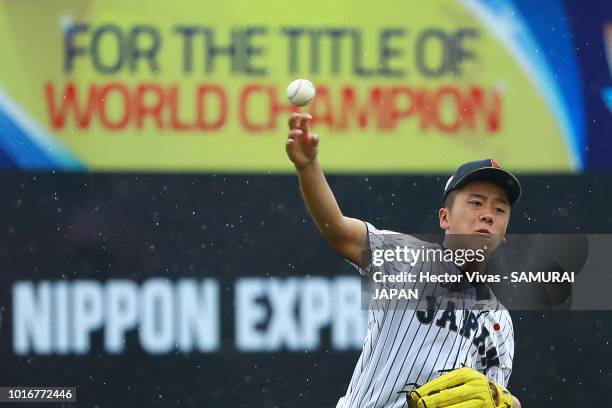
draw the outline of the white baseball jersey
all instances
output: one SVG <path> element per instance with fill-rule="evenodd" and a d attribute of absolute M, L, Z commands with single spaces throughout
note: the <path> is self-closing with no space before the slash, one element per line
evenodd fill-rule
<path fill-rule="evenodd" d="M 405 283 L 397 285 L 406 289 L 419 287 L 421 295 L 416 306 L 405 301 L 374 299 L 370 303 L 367 335 L 345 396 L 339 400 L 336 408 L 406 407 L 406 394 L 400 391 L 409 391 L 415 387 L 409 383 L 421 385 L 447 371 L 464 365 L 478 370 L 497 383 L 506 386 L 510 377 L 514 352 L 514 343 L 512 322 L 508 311 L 499 303 L 486 285 L 481 285 L 479 293 L 486 292 L 486 300 L 479 299 L 478 304 L 465 302 L 461 299 L 445 299 L 436 305 L 431 296 L 438 296 L 449 289 L 438 283 Z M 442 248 L 438 245 L 424 242 L 413 237 L 389 231 L 380 231 L 367 222 L 370 251 L 385 248 L 397 237 L 397 245 L 420 248 L 424 246 Z M 461 273 L 453 262 L 423 262 L 392 263 L 393 274 L 404 272 L 418 273 L 422 271 Z M 372 275 L 373 269 L 371 264 L 366 271 L 358 267 L 360 273 Z M 476 288 L 470 284 L 468 289 L 477 292 Z"/>

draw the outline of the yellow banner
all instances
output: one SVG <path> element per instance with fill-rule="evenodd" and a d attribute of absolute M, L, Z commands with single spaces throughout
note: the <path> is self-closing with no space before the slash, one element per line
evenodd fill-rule
<path fill-rule="evenodd" d="M 572 154 L 545 99 L 516 58 L 469 8 L 456 0 L 423 2 L 311 0 L 307 3 L 268 1 L 249 2 L 230 0 L 218 2 L 116 1 L 76 1 L 54 2 L 0 2 L 0 91 L 0 107 L 13 124 L 14 132 L 37 148 L 58 153 L 52 158 L 58 168 L 70 168 L 69 162 L 90 170 L 284 172 L 293 170 L 284 152 L 289 106 L 285 93 L 286 85 L 295 78 L 307 78 L 317 86 L 317 97 L 306 109 L 315 117 L 314 131 L 321 136 L 320 156 L 324 169 L 340 172 L 400 172 L 447 171 L 466 161 L 493 156 L 508 168 L 533 171 L 566 171 L 575 167 Z"/>

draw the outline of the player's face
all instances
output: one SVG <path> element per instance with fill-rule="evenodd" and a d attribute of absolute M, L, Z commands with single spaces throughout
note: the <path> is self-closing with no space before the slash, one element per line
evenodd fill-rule
<path fill-rule="evenodd" d="M 448 234 L 462 234 L 480 238 L 488 242 L 489 249 L 494 249 L 499 243 L 505 234 L 508 224 L 511 210 L 505 190 L 496 184 L 488 181 L 474 181 L 467 184 L 457 192 L 451 209 L 443 208 L 439 209 L 440 226 Z"/>

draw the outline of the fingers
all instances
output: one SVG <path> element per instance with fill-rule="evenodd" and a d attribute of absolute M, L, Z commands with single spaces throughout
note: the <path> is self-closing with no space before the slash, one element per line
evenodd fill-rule
<path fill-rule="evenodd" d="M 288 151 L 294 147 L 296 143 L 305 144 L 309 144 L 313 148 L 317 148 L 320 139 L 318 135 L 316 134 L 303 135 L 303 132 L 299 129 L 294 129 L 289 132 L 288 138 L 285 143 L 286 149 Z"/>
<path fill-rule="evenodd" d="M 301 113 L 293 112 L 290 116 L 288 122 L 289 128 L 290 130 L 299 128 L 302 117 Z"/>
<path fill-rule="evenodd" d="M 303 144 L 310 145 L 316 148 L 319 143 L 319 136 L 316 134 L 304 134 L 301 129 L 294 129 L 289 132 L 288 140 L 297 141 Z"/>
<path fill-rule="evenodd" d="M 309 140 L 313 147 L 317 147 L 319 143 L 319 136 L 316 134 L 311 134 L 311 136 Z"/>
<path fill-rule="evenodd" d="M 295 144 L 295 140 L 291 139 L 288 139 L 285 144 L 285 148 L 287 153 L 291 153 L 290 152 Z"/>
<path fill-rule="evenodd" d="M 293 129 L 289 131 L 288 135 L 288 139 L 295 140 L 301 135 L 303 134 L 302 130 L 300 129 Z"/>
<path fill-rule="evenodd" d="M 302 118 L 299 126 L 303 133 L 307 135 L 310 134 L 310 125 L 312 121 L 312 116 L 308 113 L 304 113 L 303 115 L 302 113 Z"/>
<path fill-rule="evenodd" d="M 315 149 L 319 143 L 319 136 L 315 134 L 310 133 L 310 125 L 313 119 L 313 117 L 308 113 L 301 114 L 295 112 L 290 115 L 288 122 L 289 127 L 288 138 L 286 142 L 286 149 L 292 149 L 298 141 L 302 146 L 309 145 Z"/>
<path fill-rule="evenodd" d="M 290 129 L 302 128 L 302 130 L 309 129 L 310 124 L 313 119 L 309 113 L 305 113 L 301 114 L 297 112 L 293 112 L 289 117 L 288 124 Z"/>

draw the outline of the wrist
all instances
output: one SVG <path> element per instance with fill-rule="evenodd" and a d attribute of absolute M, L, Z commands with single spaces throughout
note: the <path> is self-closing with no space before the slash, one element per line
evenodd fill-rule
<path fill-rule="evenodd" d="M 304 172 L 316 167 L 318 160 L 316 157 L 315 159 L 314 159 L 303 164 L 299 165 L 297 163 L 293 163 L 295 168 L 298 173 Z"/>

